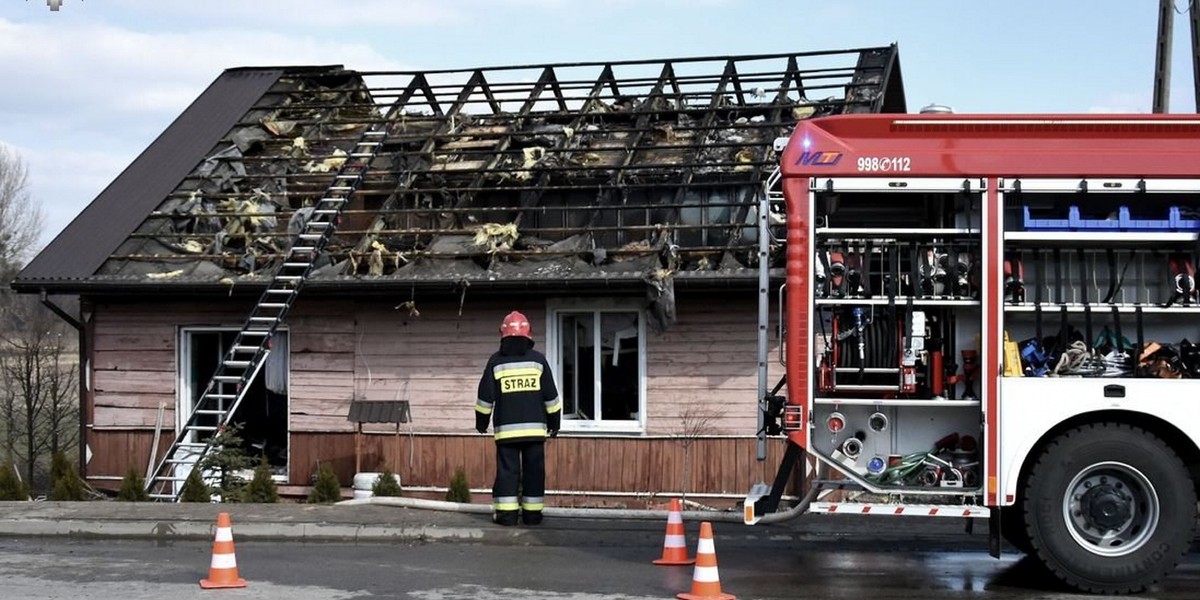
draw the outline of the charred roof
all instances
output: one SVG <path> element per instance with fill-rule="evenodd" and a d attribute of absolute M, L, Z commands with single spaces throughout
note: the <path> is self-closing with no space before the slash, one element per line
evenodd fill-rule
<path fill-rule="evenodd" d="M 384 127 L 389 134 L 308 281 L 314 288 L 364 288 L 382 283 L 558 282 L 686 277 L 724 279 L 750 278 L 756 265 L 755 206 L 778 157 L 772 141 L 790 133 L 798 120 L 837 113 L 906 112 L 897 53 L 894 46 L 828 52 L 499 67 L 443 71 L 365 72 L 333 67 L 228 70 L 19 276 L 13 287 L 25 291 L 48 288 L 58 291 L 208 288 L 265 282 L 285 254 L 300 221 L 331 185 L 331 178 L 367 129 Z"/>

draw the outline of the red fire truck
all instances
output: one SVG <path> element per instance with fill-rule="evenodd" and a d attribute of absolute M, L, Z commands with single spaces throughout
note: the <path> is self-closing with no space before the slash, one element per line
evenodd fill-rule
<path fill-rule="evenodd" d="M 745 501 L 747 523 L 806 513 L 988 517 L 992 554 L 999 556 L 1001 538 L 1037 559 L 1075 589 L 1113 594 L 1143 590 L 1173 568 L 1193 543 L 1200 464 L 1200 310 L 1195 274 L 1200 226 L 1200 117 L 1181 115 L 872 115 L 835 116 L 800 122 L 788 140 L 780 140 L 781 168 L 760 203 L 760 460 L 768 438 L 782 436 L 787 447 L 773 486 L 757 485 Z M 773 331 L 780 332 L 783 377 L 769 390 L 767 345 Z M 800 504 L 780 513 L 779 500 L 793 471 L 804 474 Z M 782 286 L 771 273 L 783 266 Z"/>

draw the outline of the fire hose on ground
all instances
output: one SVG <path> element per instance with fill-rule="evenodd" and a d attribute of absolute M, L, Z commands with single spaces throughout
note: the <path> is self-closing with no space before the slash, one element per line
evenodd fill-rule
<path fill-rule="evenodd" d="M 490 515 L 493 511 L 492 506 L 484 504 L 462 503 L 404 497 L 371 497 L 342 501 L 335 504 L 342 506 L 377 505 L 417 509 Z M 651 510 L 561 507 L 546 507 L 543 511 L 547 517 L 562 518 L 621 519 L 634 520 L 665 520 L 670 512 L 666 510 Z M 790 509 L 765 515 L 759 520 L 760 524 L 778 523 L 798 517 L 805 512 L 818 493 L 819 487 L 814 485 L 798 503 Z M 742 512 L 712 511 L 687 511 L 688 518 L 714 522 L 742 523 L 744 519 Z M 825 468 L 824 464 L 818 464 L 816 479 L 821 478 Z"/>

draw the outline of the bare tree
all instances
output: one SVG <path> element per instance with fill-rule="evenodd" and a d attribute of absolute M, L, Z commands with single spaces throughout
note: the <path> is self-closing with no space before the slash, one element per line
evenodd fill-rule
<path fill-rule="evenodd" d="M 16 295 L 4 284 L 0 289 L 0 425 L 3 429 L 2 447 L 7 458 L 23 464 L 27 482 L 32 484 L 38 463 L 51 448 L 66 449 L 78 442 L 78 434 L 72 421 L 79 412 L 75 397 L 76 383 L 67 356 L 72 343 L 69 328 L 33 297 Z M 5 284 L 12 280 L 34 250 L 43 228 L 43 215 L 39 205 L 33 201 L 28 188 L 28 171 L 24 162 L 16 152 L 0 143 L 0 276 Z"/>
<path fill-rule="evenodd" d="M 721 417 L 723 413 L 704 407 L 693 405 L 687 405 L 680 415 L 680 426 L 672 435 L 683 450 L 683 465 L 681 494 L 685 500 L 690 487 L 691 479 L 692 462 L 691 449 L 696 441 L 711 433 L 715 422 Z"/>
<path fill-rule="evenodd" d="M 72 367 L 67 360 L 67 351 L 70 346 L 70 332 L 64 323 L 30 297 L 11 298 L 4 314 L 11 326 L 0 332 L 0 378 L 8 393 L 16 397 L 10 404 L 19 417 L 4 415 L 18 427 L 7 433 L 20 441 L 14 444 L 16 457 L 25 467 L 26 481 L 33 483 L 36 466 L 42 458 L 58 450 L 66 450 L 78 440 L 74 425 L 78 415 Z"/>
<path fill-rule="evenodd" d="M 40 205 L 32 201 L 28 188 L 28 171 L 24 162 L 15 152 L 0 143 L 0 275 L 6 283 L 12 279 L 34 250 L 42 231 L 44 218 Z"/>
<path fill-rule="evenodd" d="M 47 375 L 45 388 L 47 395 L 46 423 L 49 439 L 49 449 L 52 456 L 59 452 L 67 453 L 79 443 L 79 413 L 77 372 L 67 359 L 66 348 L 71 347 L 65 334 L 60 335 L 52 349 L 52 354 L 50 363 L 52 367 Z"/>
<path fill-rule="evenodd" d="M 3 463 L 16 463 L 16 445 L 19 435 L 18 420 L 20 416 L 17 407 L 17 397 L 14 387 L 3 383 L 2 373 L 0 376 L 0 429 L 0 441 L 4 450 Z"/>

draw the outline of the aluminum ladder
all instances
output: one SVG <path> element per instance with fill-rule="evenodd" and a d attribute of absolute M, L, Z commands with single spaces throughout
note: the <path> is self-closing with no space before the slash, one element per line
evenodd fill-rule
<path fill-rule="evenodd" d="M 380 123 L 364 132 L 335 174 L 332 182 L 293 238 L 284 258 L 276 267 L 271 279 L 227 351 L 183 426 L 177 431 L 174 441 L 146 482 L 147 492 L 152 499 L 178 501 L 184 482 L 205 456 L 212 451 L 215 433 L 231 422 L 237 409 L 271 351 L 271 340 L 296 298 L 304 282 L 314 267 L 315 261 L 335 232 L 341 215 L 351 196 L 361 185 L 373 159 L 378 155 L 387 137 L 386 123 Z M 199 435 L 210 434 L 206 440 L 198 440 Z"/>

